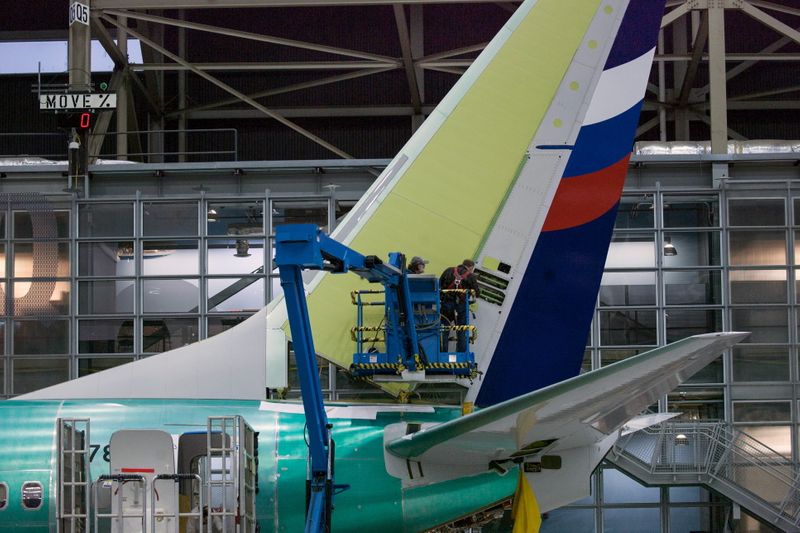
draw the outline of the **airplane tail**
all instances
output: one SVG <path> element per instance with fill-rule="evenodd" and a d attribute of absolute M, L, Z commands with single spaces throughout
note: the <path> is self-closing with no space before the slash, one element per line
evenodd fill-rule
<path fill-rule="evenodd" d="M 616 16 L 619 21 L 614 37 L 573 145 L 568 147 L 567 161 L 558 188 L 529 259 L 518 260 L 515 271 L 506 274 L 488 268 L 488 275 L 509 281 L 506 299 L 513 293 L 513 301 L 501 310 L 506 312 L 500 331 L 482 351 L 484 377 L 467 396 L 480 406 L 492 405 L 577 375 L 581 366 L 585 346 L 625 177 L 636 127 L 651 66 L 664 5 L 663 1 L 631 1 L 626 9 L 620 8 Z M 565 147 L 534 143 L 534 153 L 544 153 Z M 604 3 L 598 10 L 594 23 L 608 14 L 609 6 Z M 493 253 L 502 254 L 502 247 L 486 243 Z M 519 181 L 526 177 L 524 167 Z M 586 39 L 594 35 L 591 27 Z"/>
<path fill-rule="evenodd" d="M 438 273 L 468 257 L 477 259 L 484 293 L 474 322 L 480 334 L 473 348 L 483 377 L 471 386 L 467 399 L 485 407 L 577 374 L 609 243 L 665 1 L 595 1 L 531 0 L 523 3 L 334 233 L 335 238 L 362 252 L 384 255 L 395 249 L 430 260 L 429 272 Z M 348 330 L 352 312 L 334 313 L 331 306 L 346 301 L 354 280 L 321 274 L 312 281 L 308 300 L 317 347 L 323 356 L 348 367 L 352 347 L 342 332 Z"/>
<path fill-rule="evenodd" d="M 470 257 L 480 266 L 485 289 L 477 313 L 478 340 L 473 347 L 483 377 L 470 388 L 467 399 L 486 406 L 577 374 L 604 261 L 665 0 L 525 0 L 333 233 L 334 238 L 363 253 L 383 256 L 398 250 L 427 259 L 429 272 L 438 273 Z M 308 305 L 318 354 L 346 368 L 352 361 L 353 346 L 348 334 L 355 318 L 349 295 L 358 282 L 350 276 L 333 276 L 320 271 L 308 279 Z M 32 393 L 26 397 L 141 397 L 136 386 L 118 388 L 124 375 L 129 383 L 149 382 L 165 397 L 199 397 L 191 378 L 178 382 L 157 369 L 179 355 L 169 352 L 107 371 L 90 383 L 83 378 Z M 266 329 L 260 317 L 231 330 L 255 368 L 262 368 L 270 344 L 267 331 L 288 330 L 285 308 L 279 299 L 267 307 Z M 214 368 L 211 362 L 225 356 L 213 338 L 180 349 L 184 357 L 191 353 L 197 369 Z M 387 385 L 391 393 L 407 385 Z M 199 396 L 218 397 L 213 390 Z"/>

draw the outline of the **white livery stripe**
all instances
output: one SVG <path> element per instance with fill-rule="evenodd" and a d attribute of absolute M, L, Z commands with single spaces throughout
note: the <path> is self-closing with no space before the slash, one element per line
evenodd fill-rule
<path fill-rule="evenodd" d="M 621 114 L 629 109 L 643 98 L 642 87 L 646 86 L 653 60 L 655 48 L 651 50 L 634 60 L 611 69 L 606 70 L 602 73 L 585 118 L 584 125 L 599 123 Z"/>

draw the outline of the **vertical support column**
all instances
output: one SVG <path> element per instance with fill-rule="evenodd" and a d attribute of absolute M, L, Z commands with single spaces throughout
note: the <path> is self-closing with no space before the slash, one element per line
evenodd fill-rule
<path fill-rule="evenodd" d="M 711 142 L 712 154 L 727 154 L 728 129 L 727 124 L 727 91 L 725 39 L 724 4 L 723 0 L 716 0 L 711 2 L 708 9 L 709 17 L 709 94 L 711 129 Z M 714 187 L 718 187 L 721 180 L 728 177 L 728 163 L 712 163 L 712 178 Z"/>
<path fill-rule="evenodd" d="M 70 91 L 89 91 L 91 79 L 91 35 L 89 21 L 90 0 L 71 0 L 69 10 L 68 69 Z"/>
<path fill-rule="evenodd" d="M 409 5 L 410 13 L 410 45 L 412 60 L 424 56 L 424 36 L 423 5 L 417 4 Z M 420 100 L 422 105 L 426 101 L 425 96 L 425 87 L 424 80 L 425 72 L 423 68 L 413 65 Z M 416 131 L 421 126 L 425 119 L 424 111 L 420 110 L 420 112 L 412 116 L 412 133 Z"/>
<path fill-rule="evenodd" d="M 684 55 L 688 54 L 688 38 L 687 17 L 680 17 L 672 24 L 673 50 L 676 55 Z M 674 117 L 674 139 L 677 141 L 686 141 L 690 139 L 689 124 L 688 114 L 686 108 L 676 108 L 673 113 Z M 687 73 L 687 62 L 675 61 L 672 66 L 674 83 L 672 99 L 677 101 L 681 90 L 681 85 Z M 696 32 L 696 24 L 695 30 L 692 34 L 692 38 Z"/>
<path fill-rule="evenodd" d="M 666 99 L 666 82 L 665 65 L 664 61 L 658 61 L 658 95 L 659 105 L 658 109 L 659 125 L 659 139 L 662 143 L 667 141 L 667 134 Z M 663 54 L 665 49 L 664 40 L 664 30 L 659 31 L 657 49 L 659 54 Z"/>
<path fill-rule="evenodd" d="M 712 154 L 727 154 L 727 98 L 726 94 L 725 45 L 724 1 L 712 1 L 708 7 L 709 23 L 709 70 L 711 137 Z"/>
<path fill-rule="evenodd" d="M 117 95 L 116 126 L 117 133 L 116 138 L 117 148 L 116 146 L 117 159 L 122 160 L 127 160 L 128 148 L 128 81 L 127 77 L 128 73 L 126 66 Z M 122 28 L 127 26 L 127 17 L 121 16 L 117 18 L 121 25 L 117 30 L 118 47 L 122 55 L 127 58 L 128 52 L 128 46 L 127 33 Z"/>
<path fill-rule="evenodd" d="M 91 33 L 89 20 L 90 0 L 71 0 L 69 7 L 68 67 L 69 92 L 89 92 L 91 88 Z M 77 191 L 80 179 L 88 174 L 88 136 L 84 130 L 77 134 L 74 129 L 68 141 L 68 158 L 71 162 L 68 189 Z"/>
<path fill-rule="evenodd" d="M 186 162 L 186 157 L 185 153 L 187 148 L 186 139 L 187 120 L 186 113 L 183 111 L 178 115 L 178 150 L 180 154 L 178 158 L 179 162 Z M 186 91 L 187 73 L 185 69 L 178 72 L 178 109 L 183 110 L 186 108 Z M 187 59 L 186 30 L 183 26 L 178 29 L 178 56 Z M 185 20 L 185 10 L 179 10 L 178 17 L 181 20 Z"/>

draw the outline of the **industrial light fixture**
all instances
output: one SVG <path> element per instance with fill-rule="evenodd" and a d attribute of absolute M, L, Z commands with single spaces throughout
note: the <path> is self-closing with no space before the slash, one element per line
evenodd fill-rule
<path fill-rule="evenodd" d="M 664 237 L 663 254 L 665 256 L 674 256 L 678 255 L 677 249 L 671 242 L 671 237 L 666 236 Z"/>
<path fill-rule="evenodd" d="M 675 444 L 678 445 L 687 445 L 689 440 L 686 434 L 680 433 L 675 436 Z"/>
<path fill-rule="evenodd" d="M 218 214 L 216 210 L 212 208 L 209 208 L 207 212 L 207 221 L 209 222 L 213 222 L 217 221 L 218 218 Z"/>

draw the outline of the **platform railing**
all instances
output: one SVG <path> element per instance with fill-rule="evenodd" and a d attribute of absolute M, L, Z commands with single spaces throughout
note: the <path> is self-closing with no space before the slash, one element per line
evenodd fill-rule
<path fill-rule="evenodd" d="M 800 479 L 790 459 L 744 432 L 725 422 L 717 421 L 690 422 L 670 421 L 635 432 L 620 438 L 609 455 L 609 459 L 620 468 L 650 484 L 661 485 L 690 484 L 704 484 L 723 494 L 768 522 L 788 530 L 797 530 L 800 525 Z"/>

